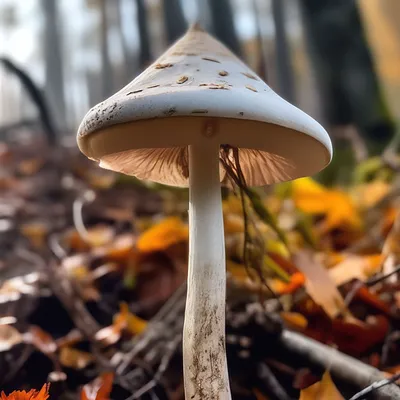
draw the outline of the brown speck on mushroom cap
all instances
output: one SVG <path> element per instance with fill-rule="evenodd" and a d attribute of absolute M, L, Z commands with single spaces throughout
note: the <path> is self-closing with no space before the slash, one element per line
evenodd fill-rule
<path fill-rule="evenodd" d="M 154 68 L 157 69 L 163 69 L 172 67 L 174 65 L 171 63 L 160 63 L 156 64 Z"/>
<path fill-rule="evenodd" d="M 219 71 L 219 75 L 222 76 L 226 76 L 230 74 L 226 71 L 222 70 L 223 71 Z"/>
<path fill-rule="evenodd" d="M 241 74 L 242 74 L 250 79 L 257 80 L 259 80 L 256 76 L 250 73 L 246 72 L 241 72 Z"/>
<path fill-rule="evenodd" d="M 252 86 L 250 85 L 246 85 L 246 88 L 254 92 L 258 92 L 258 90 Z"/>
<path fill-rule="evenodd" d="M 189 77 L 188 79 L 188 76 L 184 75 L 180 77 L 179 77 L 176 82 L 176 83 L 181 84 L 182 84 L 188 81 Z"/>

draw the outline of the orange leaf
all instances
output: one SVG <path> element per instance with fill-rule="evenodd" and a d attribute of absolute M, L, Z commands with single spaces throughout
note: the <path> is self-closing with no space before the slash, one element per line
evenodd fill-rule
<path fill-rule="evenodd" d="M 50 385 L 51 384 L 44 384 L 42 388 L 39 392 L 33 389 L 28 392 L 24 391 L 13 391 L 11 394 L 7 395 L 3 392 L 1 392 L 1 400 L 47 400 L 49 397 L 49 393 L 48 393 Z"/>
<path fill-rule="evenodd" d="M 292 312 L 282 311 L 280 315 L 285 323 L 291 328 L 299 330 L 303 330 L 307 327 L 308 323 L 307 319 L 301 314 L 296 312 Z"/>
<path fill-rule="evenodd" d="M 286 284 L 287 283 L 280 282 L 280 283 L 275 289 L 280 295 L 289 294 L 293 293 L 298 289 L 304 285 L 306 280 L 304 274 L 300 272 L 297 272 L 290 276 L 290 282 Z"/>
<path fill-rule="evenodd" d="M 169 217 L 147 230 L 138 238 L 137 245 L 137 249 L 142 252 L 145 253 L 160 251 L 164 251 L 171 246 L 184 241 L 188 240 L 189 233 L 188 228 L 178 217 Z"/>
<path fill-rule="evenodd" d="M 110 394 L 112 390 L 112 386 L 114 378 L 114 373 L 103 373 L 100 377 L 96 378 L 92 383 L 87 384 L 82 388 L 81 395 L 81 400 L 110 400 Z"/>
<path fill-rule="evenodd" d="M 339 392 L 332 380 L 329 372 L 328 371 L 324 373 L 321 381 L 314 384 L 305 389 L 301 390 L 300 399 L 298 400 L 314 400 L 318 399 L 335 400 L 344 400 L 343 396 Z"/>

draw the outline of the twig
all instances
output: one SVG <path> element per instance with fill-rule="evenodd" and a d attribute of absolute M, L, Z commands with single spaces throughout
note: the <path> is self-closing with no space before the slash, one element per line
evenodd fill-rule
<path fill-rule="evenodd" d="M 32 353 L 34 348 L 30 345 L 26 345 L 25 349 L 24 350 L 19 358 L 16 362 L 12 364 L 12 366 L 9 371 L 2 380 L 2 384 L 6 384 L 5 383 L 10 381 L 18 372 L 23 366 L 29 358 Z"/>
<path fill-rule="evenodd" d="M 54 264 L 54 262 L 50 262 L 49 282 L 55 296 L 57 296 L 70 315 L 76 326 L 90 342 L 97 343 L 94 338 L 95 334 L 101 328 L 95 320 L 87 310 L 83 302 L 80 298 L 77 291 L 74 288 L 72 283 L 61 268 L 57 268 Z"/>
<path fill-rule="evenodd" d="M 335 130 L 334 136 L 339 139 L 343 139 L 347 140 L 350 144 L 352 148 L 357 162 L 361 162 L 368 158 L 368 149 L 366 144 L 359 132 L 353 125 L 345 126 Z"/>
<path fill-rule="evenodd" d="M 383 387 L 387 385 L 391 384 L 400 379 L 400 373 L 395 375 L 390 378 L 381 380 L 382 381 L 375 382 L 366 388 L 357 393 L 348 400 L 360 400 L 365 399 L 367 395 L 371 394 L 374 391 L 378 390 Z"/>
<path fill-rule="evenodd" d="M 37 107 L 39 112 L 42 125 L 47 136 L 48 143 L 51 145 L 56 145 L 57 131 L 46 101 L 40 90 L 29 76 L 28 74 L 18 67 L 9 59 L 4 57 L 0 57 L 0 61 L 7 70 L 17 76 L 23 86 L 34 103 Z"/>
<path fill-rule="evenodd" d="M 295 362 L 297 357 L 303 366 L 306 365 L 310 368 L 324 371 L 329 369 L 334 379 L 347 383 L 359 389 L 363 388 L 383 379 L 386 379 L 382 372 L 377 369 L 314 340 L 297 333 L 285 330 L 282 334 L 279 343 L 276 347 L 277 354 L 282 358 L 286 358 L 290 360 L 292 365 Z M 400 389 L 397 385 L 391 384 L 381 388 L 379 400 L 387 400 L 400 399 Z"/>
<path fill-rule="evenodd" d="M 117 373 L 122 374 L 127 368 L 132 361 L 139 353 L 142 350 L 150 343 L 160 330 L 163 331 L 165 330 L 159 326 L 159 322 L 163 320 L 168 321 L 167 315 L 171 313 L 174 309 L 173 319 L 176 319 L 176 314 L 182 312 L 182 314 L 185 306 L 186 286 L 186 282 L 180 287 L 175 292 L 160 310 L 153 318 L 143 333 L 135 337 L 132 342 L 132 349 L 124 358 L 117 369 Z"/>
<path fill-rule="evenodd" d="M 293 399 L 289 396 L 270 369 L 265 363 L 259 363 L 257 370 L 259 380 L 258 384 L 264 392 L 268 394 L 269 398 L 272 400 L 291 400 Z"/>
<path fill-rule="evenodd" d="M 73 204 L 73 220 L 76 230 L 83 240 L 87 241 L 88 235 L 89 235 L 88 231 L 85 226 L 82 213 L 83 208 L 84 204 L 94 201 L 95 197 L 95 193 L 91 190 L 87 190 L 83 195 L 83 196 L 76 199 Z"/>
<path fill-rule="evenodd" d="M 381 274 L 375 277 L 368 279 L 365 283 L 366 286 L 370 287 L 382 282 L 383 281 L 392 276 L 396 274 L 400 273 L 400 265 L 396 267 L 395 268 L 395 269 L 385 274 Z"/>

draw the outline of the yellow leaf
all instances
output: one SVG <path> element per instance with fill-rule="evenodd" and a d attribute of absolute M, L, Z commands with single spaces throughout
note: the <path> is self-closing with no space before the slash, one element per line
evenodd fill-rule
<path fill-rule="evenodd" d="M 321 185 L 311 178 L 307 177 L 299 179 L 293 181 L 292 183 L 292 187 L 293 193 L 301 194 L 306 195 L 304 194 L 311 195 L 323 193 L 326 190 L 324 186 Z"/>
<path fill-rule="evenodd" d="M 122 303 L 120 306 L 120 315 L 123 315 L 126 321 L 127 329 L 132 335 L 136 335 L 139 334 L 145 330 L 147 326 L 147 321 L 144 320 L 129 311 L 128 305 L 126 303 Z"/>
<path fill-rule="evenodd" d="M 48 232 L 48 227 L 45 223 L 41 222 L 31 222 L 22 225 L 20 229 L 22 234 L 23 235 L 30 240 L 31 244 L 36 248 L 40 248 L 44 246 L 46 242 L 46 235 Z"/>
<path fill-rule="evenodd" d="M 349 225 L 355 228 L 360 228 L 361 224 L 361 220 L 357 209 L 351 197 L 346 193 L 337 189 L 327 189 L 313 181 L 311 178 L 304 178 L 293 182 L 293 200 L 297 208 L 308 214 L 319 215 L 324 215 L 325 219 L 322 231 L 328 231 L 343 225 Z"/>
<path fill-rule="evenodd" d="M 242 203 L 240 198 L 236 196 L 232 195 L 229 195 L 223 202 L 223 210 L 224 214 L 237 214 L 242 215 L 243 210 L 242 209 Z"/>
<path fill-rule="evenodd" d="M 165 250 L 171 246 L 178 243 L 187 241 L 189 234 L 188 228 L 178 217 L 169 217 L 147 230 L 138 238 L 137 245 L 137 249 L 141 252 L 145 253 Z"/>
<path fill-rule="evenodd" d="M 235 214 L 225 214 L 224 217 L 224 226 L 225 234 L 229 234 L 240 233 L 244 232 L 244 221 L 242 216 Z"/>
<path fill-rule="evenodd" d="M 324 373 L 321 381 L 314 384 L 305 389 L 301 390 L 301 392 L 299 400 L 314 400 L 318 399 L 335 400 L 344 400 L 344 397 L 340 393 L 336 387 L 332 380 L 329 372 L 328 371 Z"/>

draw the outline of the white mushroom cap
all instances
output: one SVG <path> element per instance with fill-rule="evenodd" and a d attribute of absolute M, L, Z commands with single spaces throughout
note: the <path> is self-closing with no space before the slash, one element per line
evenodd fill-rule
<path fill-rule="evenodd" d="M 193 26 L 186 35 L 134 80 L 114 95 L 91 109 L 85 117 L 78 131 L 78 144 L 82 152 L 90 158 L 100 162 L 100 166 L 140 178 L 171 185 L 188 186 L 188 146 L 207 140 L 239 148 L 239 158 L 248 186 L 265 185 L 315 174 L 331 162 L 332 146 L 327 132 L 312 118 L 280 97 L 226 47 L 197 26 Z M 221 167 L 221 181 L 225 178 Z"/>

